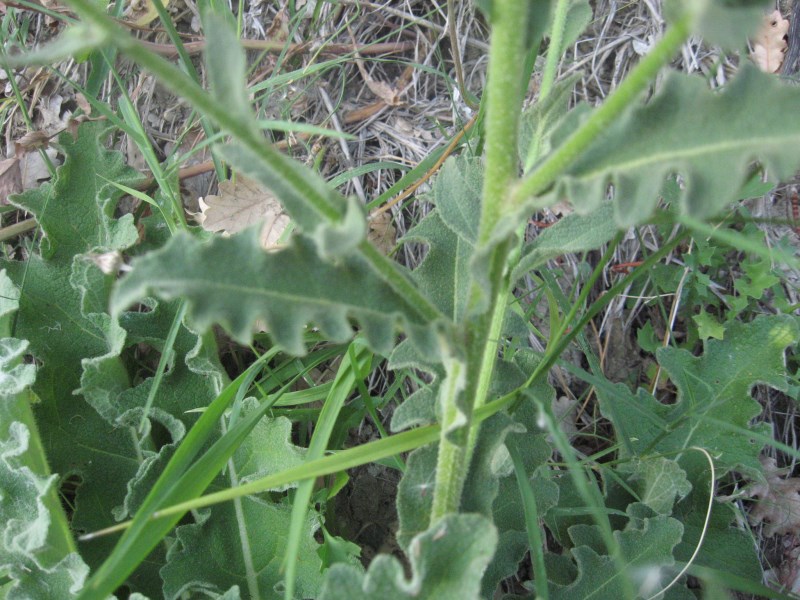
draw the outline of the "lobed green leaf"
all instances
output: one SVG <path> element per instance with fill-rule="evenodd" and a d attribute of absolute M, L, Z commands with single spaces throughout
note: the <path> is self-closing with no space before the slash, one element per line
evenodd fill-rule
<path fill-rule="evenodd" d="M 286 249 L 269 253 L 260 248 L 256 231 L 249 231 L 229 238 L 217 238 L 206 244 L 186 235 L 178 235 L 163 248 L 136 261 L 132 273 L 122 280 L 112 296 L 111 305 L 115 314 L 150 294 L 169 299 L 183 297 L 189 302 L 194 322 L 204 331 L 214 323 L 222 324 L 238 341 L 250 341 L 256 319 L 263 319 L 276 342 L 294 354 L 304 354 L 302 338 L 306 324 L 313 323 L 331 340 L 342 342 L 352 337 L 351 317 L 362 326 L 366 340 L 376 352 L 387 354 L 395 343 L 396 327 L 401 322 L 412 339 L 429 353 L 436 353 L 435 332 L 425 328 L 427 324 L 407 302 L 373 272 L 367 263 L 355 255 L 330 263 L 320 259 L 314 246 L 304 238 L 295 236 Z"/>
<path fill-rule="evenodd" d="M 797 155 L 786 150 L 800 143 L 800 122 L 784 117 L 794 111 L 800 102 L 800 88 L 782 84 L 777 78 L 761 72 L 751 65 L 744 64 L 735 79 L 720 92 L 710 91 L 703 79 L 670 71 L 656 96 L 645 105 L 637 107 L 615 122 L 582 154 L 569 166 L 550 197 L 552 201 L 566 196 L 579 211 L 588 212 L 600 205 L 607 196 L 607 189 L 612 186 L 618 224 L 625 226 L 643 222 L 653 211 L 663 182 L 668 175 L 680 174 L 684 182 L 678 201 L 682 210 L 694 217 L 707 218 L 716 215 L 728 204 L 738 198 L 737 193 L 747 179 L 748 165 L 755 160 L 760 161 L 772 178 L 790 177 L 800 165 Z M 561 132 L 554 134 L 554 145 L 558 145 L 564 134 L 575 126 L 576 116 L 564 123 Z"/>

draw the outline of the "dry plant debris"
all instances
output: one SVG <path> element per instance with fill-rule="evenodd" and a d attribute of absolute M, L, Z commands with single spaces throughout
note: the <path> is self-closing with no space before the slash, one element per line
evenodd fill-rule
<path fill-rule="evenodd" d="M 392 224 L 392 215 L 388 212 L 373 212 L 368 222 L 369 228 L 367 236 L 369 241 L 384 255 L 388 255 L 395 247 L 397 238 L 397 232 L 395 228 Z"/>
<path fill-rule="evenodd" d="M 768 537 L 778 534 L 789 534 L 796 535 L 800 533 L 800 478 L 794 477 L 785 478 L 785 469 L 779 469 L 774 458 L 762 457 L 761 461 L 766 477 L 764 482 L 755 484 L 749 491 L 749 495 L 760 499 L 749 515 L 751 523 L 755 525 L 765 523 L 764 533 Z"/>
<path fill-rule="evenodd" d="M 780 11 L 776 10 L 765 16 L 761 26 L 753 41 L 753 49 L 750 55 L 751 60 L 763 71 L 769 73 L 775 73 L 779 71 L 782 65 L 787 47 L 787 42 L 785 38 L 788 33 L 790 24 L 788 20 L 783 18 Z"/>
<path fill-rule="evenodd" d="M 242 175 L 237 175 L 234 180 L 225 181 L 219 184 L 219 194 L 199 199 L 200 211 L 194 218 L 207 231 L 231 235 L 263 221 L 259 240 L 264 249 L 274 249 L 289 223 L 290 219 L 274 196 L 254 181 Z"/>

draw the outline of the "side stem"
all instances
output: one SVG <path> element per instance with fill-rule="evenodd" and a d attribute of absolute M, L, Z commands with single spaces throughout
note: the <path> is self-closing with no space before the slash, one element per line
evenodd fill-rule
<path fill-rule="evenodd" d="M 528 176 L 521 180 L 513 191 L 509 202 L 512 207 L 517 207 L 530 197 L 540 194 L 550 187 L 574 160 L 639 96 L 654 79 L 661 68 L 669 62 L 690 34 L 693 23 L 693 15 L 687 12 L 670 27 L 648 55 L 644 57 L 619 86 L 579 129 L 572 134 L 541 166 Z"/>

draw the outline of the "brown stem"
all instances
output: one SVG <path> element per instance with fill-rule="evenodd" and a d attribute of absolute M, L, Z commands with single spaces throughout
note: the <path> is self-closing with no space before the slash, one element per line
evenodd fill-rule
<path fill-rule="evenodd" d="M 312 43 L 294 44 L 270 40 L 255 40 L 243 39 L 239 41 L 245 49 L 279 53 L 285 49 L 292 54 L 298 54 L 316 52 L 325 55 L 344 55 L 354 52 L 353 46 L 349 44 L 327 44 L 320 47 Z M 379 55 L 405 52 L 414 48 L 416 43 L 409 41 L 404 42 L 391 42 L 359 45 L 355 48 L 358 53 L 364 55 Z M 172 58 L 177 56 L 177 50 L 175 46 L 170 44 L 160 44 L 144 41 L 141 43 L 151 50 L 165 57 Z M 202 51 L 206 44 L 205 40 L 184 43 L 184 48 L 188 54 L 196 54 Z"/>

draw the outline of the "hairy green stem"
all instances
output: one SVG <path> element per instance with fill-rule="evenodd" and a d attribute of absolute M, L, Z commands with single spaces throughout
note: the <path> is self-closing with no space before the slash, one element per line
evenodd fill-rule
<path fill-rule="evenodd" d="M 629 106 L 634 102 L 641 92 L 645 90 L 663 66 L 667 64 L 689 36 L 693 22 L 691 15 L 687 14 L 680 18 L 667 30 L 662 38 L 631 72 L 620 85 L 577 131 L 573 134 L 535 171 L 518 183 L 511 196 L 510 204 L 513 208 L 519 206 L 528 199 L 547 190 L 575 159 Z"/>
<path fill-rule="evenodd" d="M 468 317 L 466 323 L 466 374 L 458 373 L 458 384 L 448 380 L 442 387 L 442 422 L 431 523 L 458 509 L 477 434 L 470 429 L 473 409 L 485 403 L 496 358 L 498 336 L 491 333 L 502 321 L 505 309 L 504 271 L 511 243 L 494 244 L 489 259 L 490 290 L 477 291 L 487 294 L 490 300 L 488 310 L 476 316 Z M 478 247 L 492 244 L 492 236 L 500 219 L 509 209 L 508 200 L 512 183 L 516 180 L 518 167 L 517 140 L 518 124 L 523 93 L 523 83 L 513 65 L 525 53 L 525 33 L 520 25 L 527 19 L 527 3 L 523 0 L 496 0 L 492 6 L 492 33 L 485 98 L 486 106 L 486 162 L 481 216 L 478 235 Z M 464 427 L 468 433 L 463 439 L 451 440 L 452 429 Z M 466 376 L 466 388 L 461 392 L 460 378 Z M 472 282 L 472 293 L 477 290 L 477 282 Z M 460 406 L 455 406 L 460 396 Z"/>

